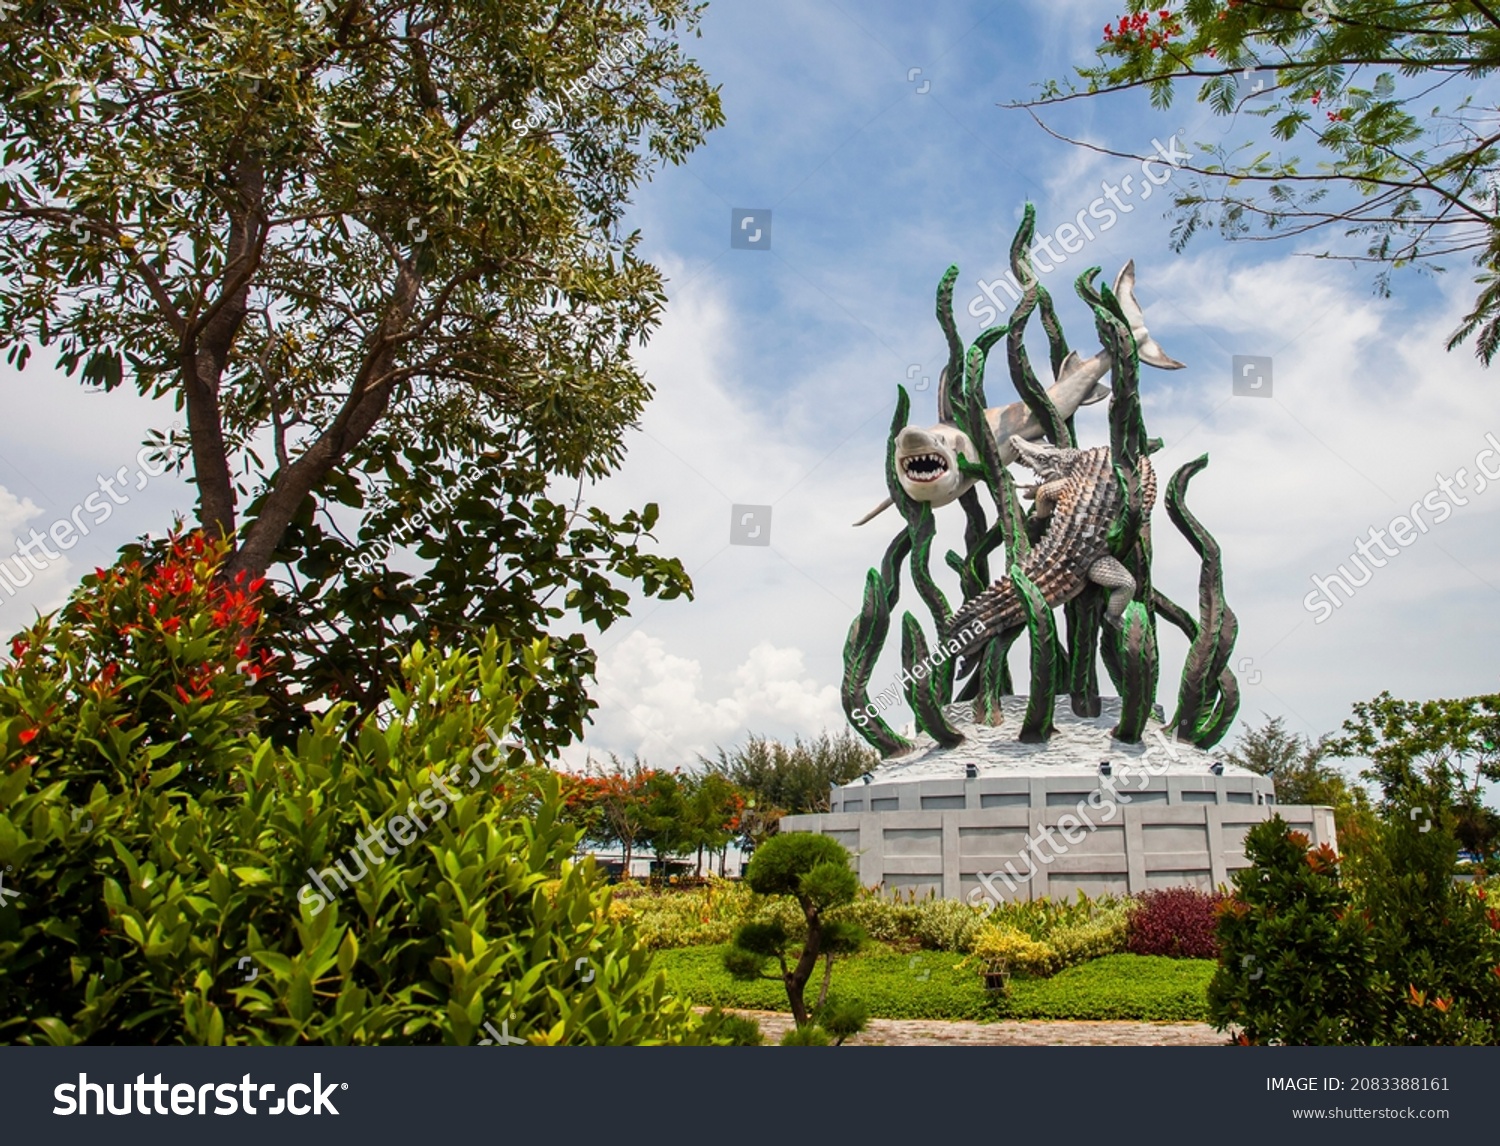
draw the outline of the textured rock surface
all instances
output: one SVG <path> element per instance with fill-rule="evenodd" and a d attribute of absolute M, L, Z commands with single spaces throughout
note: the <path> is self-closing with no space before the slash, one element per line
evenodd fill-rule
<path fill-rule="evenodd" d="M 1207 774 L 1211 764 L 1223 756 L 1174 741 L 1158 707 L 1141 744 L 1124 744 L 1110 735 L 1120 716 L 1119 698 L 1103 698 L 1101 716 L 1092 719 L 1073 716 L 1066 696 L 1058 698 L 1053 736 L 1045 743 L 1021 743 L 1017 738 L 1027 703 L 1026 697 L 1004 697 L 1004 722 L 996 727 L 974 724 L 969 704 L 952 704 L 945 710 L 951 723 L 966 736 L 964 744 L 945 750 L 924 734 L 916 735 L 914 752 L 881 764 L 873 773 L 873 782 L 882 783 L 961 776 L 964 764 L 975 764 L 980 777 L 1059 772 L 1096 774 L 1100 762 L 1108 760 L 1117 765 L 1144 764 L 1149 750 L 1149 765 L 1155 774 Z M 1250 771 L 1225 763 L 1225 776 L 1251 776 Z"/>

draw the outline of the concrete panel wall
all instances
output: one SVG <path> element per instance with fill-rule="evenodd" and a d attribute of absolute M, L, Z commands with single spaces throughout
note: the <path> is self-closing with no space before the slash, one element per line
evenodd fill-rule
<path fill-rule="evenodd" d="M 858 811 L 785 817 L 781 830 L 822 832 L 849 848 L 862 883 L 902 894 L 931 895 L 977 902 L 992 894 L 1005 900 L 1071 896 L 1078 892 L 1128 894 L 1159 887 L 1188 886 L 1209 890 L 1228 883 L 1234 871 L 1247 865 L 1242 843 L 1250 827 L 1279 813 L 1293 828 L 1307 834 L 1313 844 L 1337 846 L 1332 811 L 1327 807 L 1258 805 L 1185 800 L 1107 808 L 1101 813 L 1080 812 L 1075 798 L 1067 807 L 1050 803 L 1042 790 L 1040 806 L 980 807 L 976 798 L 965 809 L 921 810 L 915 784 L 910 796 L 900 802 L 918 806 L 884 814 Z"/>

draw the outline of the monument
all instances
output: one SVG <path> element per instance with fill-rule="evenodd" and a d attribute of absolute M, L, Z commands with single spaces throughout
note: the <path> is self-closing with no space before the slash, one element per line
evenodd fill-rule
<path fill-rule="evenodd" d="M 1239 688 L 1230 664 L 1238 624 L 1225 599 L 1220 546 L 1186 506 L 1189 482 L 1209 464 L 1206 454 L 1182 466 L 1165 483 L 1165 513 L 1201 560 L 1197 614 L 1171 600 L 1152 583 L 1152 516 L 1158 485 L 1150 458 L 1163 444 L 1147 434 L 1139 393 L 1140 367 L 1183 369 L 1152 339 L 1136 296 L 1133 261 L 1109 285 L 1095 285 L 1099 267 L 1080 275 L 1074 288 L 1093 316 L 1100 349 L 1086 360 L 1068 346 L 1051 297 L 1031 268 L 1035 212 L 1029 203 L 1009 255 L 1020 298 L 1007 323 L 984 330 L 966 349 L 951 310 L 958 267 L 950 266 L 937 287 L 937 317 L 949 350 L 939 383 L 935 426 L 909 427 L 910 398 L 900 386 L 885 457 L 888 498 L 857 523 L 861 527 L 894 506 L 904 522 L 867 578 L 862 608 L 845 643 L 841 702 L 854 730 L 880 751 L 884 762 L 859 782 L 831 791 L 829 813 L 785 817 L 781 830 L 824 832 L 849 846 L 865 885 L 970 900 L 1135 892 L 1162 886 L 1216 887 L 1244 864 L 1244 832 L 1273 813 L 1272 781 L 1213 756 L 1239 709 Z M 901 674 L 872 699 L 869 686 L 900 596 L 903 564 L 932 622 L 932 640 L 911 610 L 900 618 Z M 965 517 L 964 552 L 944 555 L 963 595 L 956 611 L 931 573 L 937 511 L 956 501 Z M 1189 645 L 1170 721 L 1158 705 L 1158 619 L 1181 631 Z M 1017 403 L 990 408 L 984 391 L 987 356 L 1002 339 Z M 1282 806 L 1279 813 L 1315 844 L 1335 842 L 1331 809 Z M 1085 448 L 1076 439 L 1077 409 L 1108 398 L 1109 443 Z M 1054 383 L 1042 386 L 1023 340 L 1034 315 L 1045 333 Z M 883 716 L 903 696 L 915 716 L 915 738 L 898 734 Z M 1009 654 L 1019 641 L 1028 655 L 1029 679 L 1024 697 L 1013 686 Z M 1101 659 L 1116 696 L 1100 696 L 1097 666 Z M 1008 466 L 1019 463 L 1032 475 L 1020 486 Z M 979 496 L 982 487 L 994 509 L 992 522 Z"/>

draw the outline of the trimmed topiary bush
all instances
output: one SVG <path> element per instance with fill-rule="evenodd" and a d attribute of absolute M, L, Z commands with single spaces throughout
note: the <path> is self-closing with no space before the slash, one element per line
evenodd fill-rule
<path fill-rule="evenodd" d="M 799 1028 L 810 1022 L 804 993 L 820 959 L 824 961 L 824 975 L 814 1010 L 823 1007 L 828 997 L 834 958 L 857 953 L 866 937 L 856 924 L 827 918 L 825 913 L 853 901 L 859 888 L 844 846 L 827 836 L 805 833 L 775 835 L 756 851 L 746 871 L 746 881 L 758 895 L 783 897 L 801 909 L 803 925 L 798 935 L 778 920 L 754 921 L 739 928 L 725 957 L 726 970 L 742 979 L 773 978 L 784 983 L 791 1011 Z M 768 960 L 775 960 L 780 974 L 763 972 Z"/>

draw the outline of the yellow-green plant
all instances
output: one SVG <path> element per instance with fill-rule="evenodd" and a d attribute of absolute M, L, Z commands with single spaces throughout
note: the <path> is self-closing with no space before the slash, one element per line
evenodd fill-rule
<path fill-rule="evenodd" d="M 987 925 L 978 933 L 969 956 L 959 966 L 978 964 L 983 971 L 1043 976 L 1049 973 L 1056 954 L 1049 944 L 1034 940 L 1021 932 L 1010 928 Z"/>

